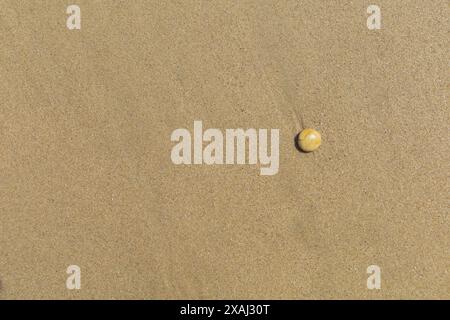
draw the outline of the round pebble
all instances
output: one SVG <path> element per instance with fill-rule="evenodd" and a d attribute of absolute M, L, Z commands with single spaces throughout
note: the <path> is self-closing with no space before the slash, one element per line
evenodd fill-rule
<path fill-rule="evenodd" d="M 298 144 L 302 151 L 307 152 L 311 152 L 317 149 L 318 149 L 321 144 L 321 136 L 320 132 L 319 132 L 314 129 L 309 128 L 302 130 L 298 136 Z"/>

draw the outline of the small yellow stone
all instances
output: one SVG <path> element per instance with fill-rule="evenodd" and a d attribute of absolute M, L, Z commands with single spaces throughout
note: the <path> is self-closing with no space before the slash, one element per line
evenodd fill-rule
<path fill-rule="evenodd" d="M 298 136 L 298 146 L 305 152 L 311 152 L 317 149 L 318 149 L 321 144 L 321 134 L 317 131 L 313 129 L 309 128 L 302 130 L 300 134 Z"/>

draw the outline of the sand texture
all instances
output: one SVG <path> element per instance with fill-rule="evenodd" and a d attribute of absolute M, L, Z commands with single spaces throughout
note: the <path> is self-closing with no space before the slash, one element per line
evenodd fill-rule
<path fill-rule="evenodd" d="M 148 1 L 76 0 L 82 11 L 82 30 L 67 30 L 67 1 L 1 0 L 0 13 L 0 299 L 339 299 L 450 298 L 449 139 L 449 10 L 448 1 L 424 1 L 376 0 L 382 11 L 382 30 L 369 30 L 366 25 L 368 1 L 289 0 L 197 1 Z M 192 129 L 194 120 L 202 120 L 205 128 L 280 128 L 280 167 L 277 175 L 261 176 L 257 165 L 174 165 L 171 160 L 171 132 L 178 128 Z M 300 153 L 294 146 L 295 135 L 304 127 L 313 127 L 322 133 L 322 147 L 313 153 Z M 82 290 L 66 289 L 66 267 L 73 264 L 81 267 Z M 382 290 L 367 290 L 367 268 L 374 263 L 382 270 Z"/>

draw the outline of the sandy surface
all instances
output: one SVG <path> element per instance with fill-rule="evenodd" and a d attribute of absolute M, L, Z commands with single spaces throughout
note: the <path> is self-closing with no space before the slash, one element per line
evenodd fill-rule
<path fill-rule="evenodd" d="M 366 24 L 368 1 L 97 1 L 77 0 L 82 10 L 82 30 L 69 31 L 65 26 L 67 1 L 11 1 L 0 2 L 0 299 L 37 298 L 71 299 L 104 298 L 278 299 L 330 298 L 450 298 L 448 189 L 449 169 L 448 45 L 448 3 L 444 1 L 375 1 L 382 9 L 382 30 L 369 31 Z M 170 133 L 177 128 L 192 128 L 194 120 L 202 120 L 205 128 L 279 128 L 281 133 L 279 174 L 261 177 L 256 166 L 177 166 L 172 163 Z M 315 153 L 301 155 L 293 145 L 295 135 L 305 126 L 321 130 L 324 145 Z M 73 263 L 82 269 L 82 289 L 66 290 L 66 268 Z M 366 268 L 374 263 L 382 269 L 382 290 L 368 290 Z"/>

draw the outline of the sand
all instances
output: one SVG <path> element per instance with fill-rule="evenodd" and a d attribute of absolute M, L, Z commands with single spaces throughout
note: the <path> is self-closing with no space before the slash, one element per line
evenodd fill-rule
<path fill-rule="evenodd" d="M 6 0 L 0 6 L 0 299 L 419 299 L 449 299 L 450 220 L 448 214 L 449 149 L 448 66 L 448 3 L 444 1 L 376 1 L 382 12 L 382 30 L 368 30 L 366 23 L 368 1 L 148 1 L 76 0 L 82 11 L 82 30 L 66 29 L 66 1 L 35 2 Z M 280 169 L 275 176 L 261 176 L 253 165 L 178 166 L 170 161 L 172 130 L 191 127 L 195 119 L 210 128 L 280 128 Z M 313 153 L 302 154 L 294 146 L 295 135 L 304 127 L 313 127 L 322 133 L 322 147 Z M 66 289 L 66 268 L 73 264 L 81 267 L 81 290 Z M 367 290 L 367 266 L 380 265 L 382 284 L 381 290 Z"/>

